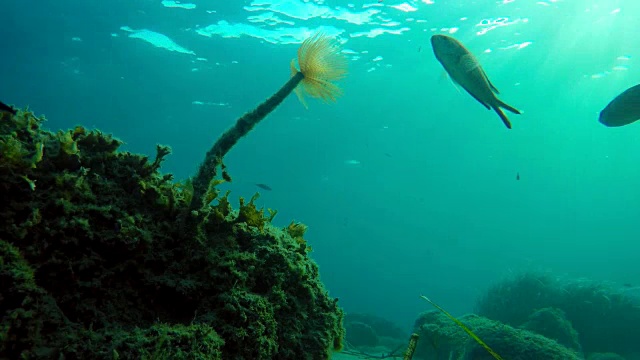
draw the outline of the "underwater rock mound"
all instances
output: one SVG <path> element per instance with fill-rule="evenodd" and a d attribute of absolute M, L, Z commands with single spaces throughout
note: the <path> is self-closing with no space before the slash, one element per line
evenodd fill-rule
<path fill-rule="evenodd" d="M 370 325 L 360 322 L 353 321 L 345 323 L 345 327 L 347 335 L 346 342 L 347 340 L 348 344 L 356 347 L 374 347 L 379 345 L 380 341 L 379 337 L 375 331 Z"/>
<path fill-rule="evenodd" d="M 410 337 L 408 333 L 392 322 L 377 315 L 364 313 L 347 313 L 344 318 L 344 324 L 346 331 L 346 341 L 347 345 L 357 348 L 369 348 L 380 347 L 385 348 L 389 351 L 400 348 L 406 347 L 407 338 Z"/>
<path fill-rule="evenodd" d="M 466 315 L 459 318 L 474 333 L 504 359 L 533 360 L 545 359 L 550 360 L 578 360 L 583 359 L 581 355 L 551 339 L 523 329 L 517 329 L 486 318 L 475 315 Z M 447 316 L 439 311 L 433 310 L 421 314 L 415 323 L 414 330 L 420 337 L 415 355 L 417 359 L 452 359 L 495 360 L 494 356 L 481 346 Z"/>
<path fill-rule="evenodd" d="M 587 360 L 626 360 L 625 358 L 617 354 L 613 353 L 592 353 L 594 354 L 590 354 L 587 358 Z"/>
<path fill-rule="evenodd" d="M 82 127 L 53 133 L 40 129 L 41 121 L 29 112 L 0 115 L 0 358 L 137 359 L 328 359 L 332 351 L 341 349 L 344 332 L 342 325 L 343 312 L 319 280 L 318 267 L 308 256 L 309 248 L 303 237 L 305 226 L 294 223 L 282 230 L 269 224 L 275 213 L 257 209 L 252 201 L 241 201 L 239 209 L 234 212 L 225 196 L 219 196 L 214 189 L 206 200 L 217 200 L 217 205 L 204 208 L 192 222 L 180 220 L 192 216 L 188 209 L 194 192 L 189 183 L 175 183 L 170 175 L 161 175 L 158 170 L 169 149 L 159 145 L 153 162 L 144 156 L 118 151 L 120 141 L 97 131 L 89 131 Z"/>
<path fill-rule="evenodd" d="M 579 340 L 579 336 L 573 327 L 570 321 L 566 320 L 566 314 L 562 310 L 554 308 L 543 308 L 536 311 L 530 315 L 528 321 L 521 325 L 520 328 L 534 332 L 556 341 L 560 344 L 579 353 L 582 353 L 581 345 Z"/>
<path fill-rule="evenodd" d="M 581 279 L 561 280 L 546 274 L 524 273 L 494 284 L 477 303 L 477 314 L 516 327 L 522 327 L 541 308 L 554 308 L 562 311 L 566 319 L 579 335 L 582 351 L 587 354 L 613 352 L 629 358 L 640 352 L 640 342 L 637 335 L 637 329 L 640 322 L 640 308 L 636 299 L 604 283 Z"/>

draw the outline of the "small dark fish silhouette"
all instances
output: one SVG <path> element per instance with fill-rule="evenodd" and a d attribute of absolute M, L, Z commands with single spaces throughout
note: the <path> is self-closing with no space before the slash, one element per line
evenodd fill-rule
<path fill-rule="evenodd" d="M 271 187 L 265 184 L 260 183 L 256 183 L 255 185 L 260 188 L 264 190 L 271 191 L 272 189 Z"/>
<path fill-rule="evenodd" d="M 10 106 L 5 104 L 1 102 L 0 103 L 0 111 L 8 112 L 14 115 L 16 115 L 17 111 Z"/>
<path fill-rule="evenodd" d="M 520 180 L 520 176 L 518 171 L 516 178 L 516 180 Z"/>

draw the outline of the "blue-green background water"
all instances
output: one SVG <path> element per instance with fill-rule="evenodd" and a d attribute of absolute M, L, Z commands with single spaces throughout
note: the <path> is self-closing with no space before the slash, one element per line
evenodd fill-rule
<path fill-rule="evenodd" d="M 608 129 L 597 122 L 599 112 L 615 95 L 640 82 L 638 27 L 640 4 L 636 0 L 478 1 L 306 1 L 193 1 L 180 4 L 157 1 L 1 1 L 2 7 L 0 74 L 0 100 L 47 115 L 49 129 L 69 128 L 79 124 L 104 130 L 127 142 L 126 150 L 154 155 L 156 142 L 172 146 L 174 152 L 162 168 L 182 179 L 192 175 L 214 140 L 240 116 L 274 93 L 289 77 L 289 64 L 302 40 L 319 29 L 339 38 L 349 59 L 349 76 L 341 82 L 345 94 L 333 106 L 310 100 L 307 111 L 293 95 L 235 147 L 225 161 L 235 182 L 226 186 L 235 198 L 261 192 L 259 204 L 279 210 L 275 223 L 282 227 L 294 219 L 310 226 L 307 236 L 327 287 L 347 311 L 372 312 L 408 327 L 428 305 L 418 298 L 423 293 L 456 314 L 472 311 L 475 301 L 490 284 L 518 271 L 547 271 L 559 276 L 581 277 L 634 286 L 640 283 L 638 214 L 640 209 L 638 151 L 639 125 Z M 443 70 L 432 54 L 429 38 L 434 33 L 451 33 L 477 55 L 504 101 L 524 111 L 522 115 L 510 115 L 514 128 L 508 131 L 497 117 L 442 77 Z M 261 191 L 254 183 L 267 183 L 273 191 Z"/>

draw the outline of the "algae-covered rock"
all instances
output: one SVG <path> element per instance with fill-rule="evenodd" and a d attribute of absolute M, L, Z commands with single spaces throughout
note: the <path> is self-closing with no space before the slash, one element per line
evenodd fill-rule
<path fill-rule="evenodd" d="M 566 317 L 564 311 L 556 308 L 544 308 L 536 311 L 530 315 L 528 320 L 519 327 L 534 332 L 556 341 L 560 344 L 565 346 L 581 354 L 582 350 L 578 334 Z"/>
<path fill-rule="evenodd" d="M 344 318 L 345 326 L 352 322 L 357 322 L 369 325 L 375 332 L 378 336 L 391 338 L 400 340 L 404 345 L 409 334 L 391 321 L 376 315 L 367 313 L 347 313 Z"/>
<path fill-rule="evenodd" d="M 0 358 L 167 359 L 327 359 L 332 351 L 343 347 L 342 311 L 320 282 L 317 265 L 308 257 L 309 249 L 301 234 L 294 236 L 269 224 L 273 214 L 265 215 L 249 200 L 233 211 L 226 196 L 217 198 L 216 204 L 194 214 L 188 210 L 192 194 L 188 183 L 175 183 L 170 175 L 162 175 L 157 170 L 170 149 L 158 145 L 156 160 L 119 150 L 120 141 L 97 131 L 88 131 L 82 127 L 53 133 L 40 129 L 41 120 L 28 111 L 0 115 Z"/>
<path fill-rule="evenodd" d="M 514 328 L 476 315 L 466 315 L 459 318 L 467 327 L 494 351 L 504 359 L 533 360 L 543 359 L 550 360 L 578 360 L 583 359 L 579 354 L 543 336 L 526 330 Z M 495 360 L 494 356 L 481 346 L 447 316 L 437 310 L 422 313 L 416 321 L 414 331 L 421 336 L 414 357 L 422 359 L 442 359 Z"/>
<path fill-rule="evenodd" d="M 369 325 L 361 322 L 353 321 L 345 324 L 346 334 L 346 339 L 350 345 L 357 347 L 374 347 L 378 345 L 380 341 L 377 334 L 373 328 Z"/>
<path fill-rule="evenodd" d="M 640 352 L 640 342 L 637 334 L 640 321 L 640 307 L 637 299 L 607 283 L 585 279 L 562 279 L 553 276 L 534 272 L 519 274 L 496 283 L 478 300 L 476 312 L 480 315 L 513 326 L 519 326 L 528 321 L 530 316 L 541 308 L 554 308 L 562 310 L 573 328 L 579 334 L 582 351 L 586 353 L 600 353 L 613 352 L 629 358 Z"/>
<path fill-rule="evenodd" d="M 626 360 L 625 358 L 617 354 L 613 353 L 591 353 L 587 358 L 587 360 Z"/>
<path fill-rule="evenodd" d="M 375 348 L 381 349 L 388 353 L 399 348 L 405 349 L 409 334 L 394 323 L 377 315 L 365 313 L 347 313 L 344 318 L 344 324 L 346 331 L 346 343 L 356 348 L 367 349 L 367 350 Z"/>

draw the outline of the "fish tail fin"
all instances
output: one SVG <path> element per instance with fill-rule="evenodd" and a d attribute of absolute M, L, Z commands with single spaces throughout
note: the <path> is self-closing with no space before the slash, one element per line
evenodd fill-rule
<path fill-rule="evenodd" d="M 511 124 L 509 120 L 502 110 L 499 106 L 492 106 L 492 107 L 494 110 L 499 116 L 507 128 L 510 129 L 512 128 Z"/>
<path fill-rule="evenodd" d="M 491 106 L 499 116 L 507 128 L 511 129 L 511 124 L 509 120 L 502 110 L 501 108 L 503 108 L 515 114 L 521 114 L 521 112 L 517 109 L 505 103 L 499 99 L 495 98 L 495 104 Z"/>
<path fill-rule="evenodd" d="M 508 110 L 509 111 L 515 114 L 521 114 L 521 112 L 517 109 L 509 105 L 498 99 L 497 100 L 497 106 Z"/>

